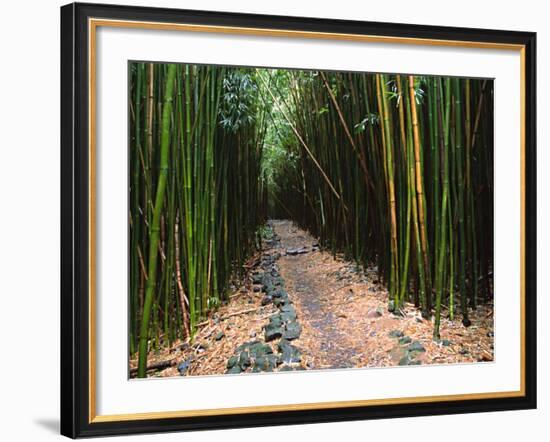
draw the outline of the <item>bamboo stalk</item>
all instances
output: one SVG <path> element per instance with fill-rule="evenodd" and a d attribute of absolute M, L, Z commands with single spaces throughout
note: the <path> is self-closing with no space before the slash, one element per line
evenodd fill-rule
<path fill-rule="evenodd" d="M 143 312 L 139 340 L 138 377 L 145 377 L 147 361 L 149 326 L 149 323 L 154 292 L 156 284 L 157 250 L 159 240 L 161 212 L 163 208 L 166 185 L 166 179 L 168 168 L 168 154 L 170 139 L 170 128 L 172 105 L 172 94 L 174 83 L 176 69 L 176 65 L 170 65 L 168 71 L 166 82 L 166 89 L 162 117 L 162 131 L 159 174 L 153 217 L 150 233 L 150 248 L 148 264 L 148 277 L 146 285 Z"/>
<path fill-rule="evenodd" d="M 409 76 L 409 89 L 412 120 L 415 162 L 415 177 L 417 198 L 419 227 L 424 269 L 426 274 L 426 295 L 427 311 L 431 306 L 431 289 L 430 264 L 428 254 L 429 249 L 427 237 L 427 232 L 425 220 L 424 191 L 422 169 L 420 156 L 421 147 L 420 142 L 418 116 L 417 117 L 416 101 L 414 85 L 414 76 Z"/>

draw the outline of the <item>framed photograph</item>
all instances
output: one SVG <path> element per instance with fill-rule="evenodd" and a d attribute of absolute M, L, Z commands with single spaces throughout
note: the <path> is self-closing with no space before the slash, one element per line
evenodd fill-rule
<path fill-rule="evenodd" d="M 536 408 L 536 37 L 535 33 L 72 3 L 61 10 L 61 433 L 73 437 L 288 424 Z"/>

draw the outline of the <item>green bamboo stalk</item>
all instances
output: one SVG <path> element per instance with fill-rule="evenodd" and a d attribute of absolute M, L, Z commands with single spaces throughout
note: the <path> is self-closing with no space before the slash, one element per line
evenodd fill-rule
<path fill-rule="evenodd" d="M 164 202 L 166 179 L 168 168 L 168 155 L 170 139 L 170 128 L 172 105 L 172 95 L 176 70 L 176 66 L 172 64 L 168 69 L 164 102 L 162 117 L 162 132 L 160 158 L 159 175 L 151 228 L 150 233 L 150 247 L 148 265 L 148 277 L 146 286 L 145 297 L 142 320 L 140 329 L 139 344 L 138 377 L 145 377 L 146 372 L 149 328 L 149 322 L 156 283 L 157 271 L 156 273 L 158 252 L 157 248 L 159 239 L 161 213 Z"/>
<path fill-rule="evenodd" d="M 451 79 L 445 78 L 445 108 L 444 131 L 443 168 L 443 179 L 441 209 L 441 221 L 440 246 L 437 255 L 436 290 L 435 323 L 434 321 L 434 340 L 440 340 L 440 326 L 441 306 L 443 295 L 443 280 L 442 276 L 446 253 L 447 227 L 448 200 L 449 190 L 449 148 L 450 126 L 451 102 Z"/>
<path fill-rule="evenodd" d="M 466 278 L 467 274 L 466 267 L 466 256 L 467 240 L 465 232 L 464 197 L 463 155 L 462 116 L 461 84 L 458 78 L 454 78 L 455 109 L 455 128 L 456 132 L 455 137 L 457 161 L 456 170 L 457 168 L 458 206 L 458 215 L 459 235 L 460 241 L 457 245 L 459 249 L 460 257 L 460 276 L 459 280 L 460 288 L 461 307 L 463 318 L 463 324 L 468 327 L 471 323 L 468 316 L 468 311 L 466 285 Z"/>
<path fill-rule="evenodd" d="M 413 135 L 415 158 L 415 166 L 416 178 L 415 176 L 418 210 L 419 226 L 424 268 L 426 275 L 426 307 L 429 312 L 431 305 L 431 288 L 430 265 L 428 253 L 429 249 L 427 236 L 427 229 L 425 221 L 425 209 L 423 176 L 422 172 L 421 155 L 421 149 L 418 118 L 416 104 L 416 99 L 414 85 L 414 76 L 409 76 L 409 89 L 413 131 Z"/>
<path fill-rule="evenodd" d="M 414 188 L 411 185 L 410 153 L 409 148 L 410 143 L 407 141 L 404 106 L 404 96 L 401 83 L 401 77 L 397 74 L 396 79 L 399 102 L 398 107 L 399 111 L 400 131 L 402 147 L 402 156 L 405 164 L 404 165 L 406 179 L 405 183 L 407 199 L 406 206 L 406 220 L 404 223 L 405 227 L 404 254 L 403 263 L 401 267 L 402 276 L 400 288 L 399 302 L 401 306 L 405 302 L 405 297 L 408 287 L 408 280 L 410 245 L 411 223 L 411 214 L 412 192 Z"/>
<path fill-rule="evenodd" d="M 413 142 L 412 117 L 409 94 L 404 94 L 404 101 L 406 102 L 407 118 L 407 139 L 409 176 L 410 180 L 409 185 L 409 192 L 411 196 L 412 215 L 414 232 L 414 241 L 416 253 L 416 260 L 418 275 L 418 282 L 420 293 L 420 306 L 422 310 L 422 314 L 424 318 L 428 318 L 429 314 L 426 297 L 426 281 L 424 263 L 421 244 L 417 198 L 416 185 L 416 177 L 415 160 Z"/>
<path fill-rule="evenodd" d="M 394 308 L 397 309 L 400 307 L 399 298 L 399 259 L 398 251 L 397 230 L 396 204 L 394 175 L 393 154 L 393 137 L 390 116 L 389 106 L 386 89 L 386 77 L 382 74 L 376 74 L 379 75 L 378 83 L 380 87 L 382 99 L 382 106 L 381 110 L 386 142 L 386 154 L 389 200 L 389 206 L 391 226 L 392 267 L 390 277 L 390 296 L 393 297 L 395 303 Z"/>

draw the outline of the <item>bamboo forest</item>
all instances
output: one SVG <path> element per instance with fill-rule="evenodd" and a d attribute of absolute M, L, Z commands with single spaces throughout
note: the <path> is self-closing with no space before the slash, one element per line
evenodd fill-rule
<path fill-rule="evenodd" d="M 404 74 L 319 71 L 135 62 L 129 64 L 129 234 L 128 369 L 130 378 L 234 374 L 342 368 L 361 368 L 493 361 L 493 80 Z"/>

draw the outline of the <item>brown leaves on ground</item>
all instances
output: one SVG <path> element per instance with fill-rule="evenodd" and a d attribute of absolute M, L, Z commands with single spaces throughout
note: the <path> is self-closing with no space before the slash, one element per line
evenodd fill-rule
<path fill-rule="evenodd" d="M 413 360 L 422 364 L 469 363 L 493 360 L 493 311 L 490 305 L 480 306 L 470 313 L 471 327 L 463 327 L 459 313 L 453 321 L 446 318 L 447 311 L 442 312 L 441 327 L 441 341 L 433 342 L 433 321 L 424 320 L 415 306 L 408 303 L 402 311 L 404 316 L 397 316 L 387 310 L 388 292 L 379 280 L 375 269 L 362 270 L 353 263 L 318 249 L 314 238 L 288 221 L 273 221 L 274 229 L 281 239 L 278 251 L 283 255 L 277 262 L 285 282 L 285 287 L 296 309 L 303 330 L 299 338 L 291 343 L 302 351 L 302 366 L 307 369 L 380 367 L 397 366 L 404 357 L 411 342 L 419 342 L 426 352 L 414 352 Z M 172 365 L 166 369 L 148 372 L 148 376 L 165 377 L 180 375 L 177 366 L 186 360 L 190 363 L 185 375 L 217 375 L 225 373 L 227 362 L 238 346 L 262 336 L 262 328 L 277 309 L 271 304 L 261 306 L 262 293 L 253 291 L 252 284 L 248 283 L 230 295 L 230 302 L 222 306 L 200 325 L 193 342 L 178 340 L 157 353 L 151 352 L 148 359 L 148 366 L 161 361 L 172 361 Z M 286 254 L 285 250 L 306 248 L 308 253 Z M 398 337 L 389 336 L 391 332 L 401 332 L 405 338 L 401 343 Z M 137 356 L 130 361 L 130 369 L 137 367 Z M 259 255 L 250 260 L 250 268 L 259 261 Z"/>
<path fill-rule="evenodd" d="M 269 316 L 275 313 L 276 309 L 272 304 L 261 306 L 262 293 L 253 291 L 251 286 L 243 286 L 234 292 L 230 297 L 230 302 L 222 306 L 200 325 L 192 345 L 187 341 L 176 340 L 169 348 L 161 349 L 158 353 L 150 352 L 148 359 L 148 366 L 154 364 L 159 361 L 174 360 L 174 365 L 161 371 L 149 371 L 148 376 L 162 377 L 179 376 L 177 365 L 192 358 L 185 375 L 217 375 L 225 373 L 228 359 L 240 344 L 252 340 L 263 333 L 262 328 L 266 323 Z M 137 356 L 130 361 L 130 368 L 137 367 Z"/>
<path fill-rule="evenodd" d="M 471 326 L 466 328 L 461 324 L 459 315 L 452 321 L 443 317 L 441 321 L 441 341 L 435 343 L 432 338 L 433 322 L 422 319 L 420 311 L 409 303 L 403 310 L 404 316 L 397 316 L 387 311 L 388 297 L 387 289 L 382 286 L 374 269 L 361 270 L 351 263 L 324 251 L 312 251 L 306 255 L 284 256 L 278 262 L 289 294 L 295 305 L 303 330 L 299 343 L 305 357 L 307 368 L 383 367 L 397 365 L 405 353 L 406 344 L 399 344 L 399 338 L 391 337 L 389 332 L 396 330 L 409 337 L 411 342 L 419 341 L 427 352 L 415 353 L 415 359 L 423 364 L 446 363 L 467 363 L 493 360 L 493 314 L 491 306 L 481 306 L 475 311 L 470 313 Z M 316 240 L 289 222 L 274 222 L 275 230 L 280 237 L 282 247 L 300 247 L 312 244 Z"/>

